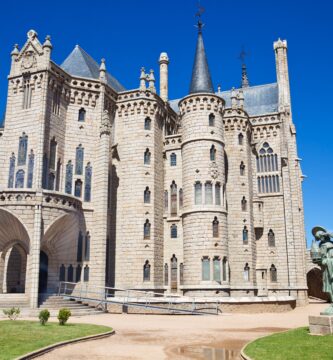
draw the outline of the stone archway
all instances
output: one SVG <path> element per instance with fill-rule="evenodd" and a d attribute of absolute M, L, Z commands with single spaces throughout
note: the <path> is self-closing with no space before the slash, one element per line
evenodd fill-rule
<path fill-rule="evenodd" d="M 322 290 L 323 286 L 322 275 L 322 270 L 319 268 L 315 267 L 308 271 L 307 276 L 308 296 L 318 298 L 329 302 L 329 298 L 328 294 L 323 292 Z"/>
<path fill-rule="evenodd" d="M 27 260 L 27 255 L 25 250 L 18 244 L 16 244 L 7 251 L 5 264 L 6 274 L 5 272 L 4 292 L 9 293 L 24 293 L 25 291 L 26 278 Z"/>

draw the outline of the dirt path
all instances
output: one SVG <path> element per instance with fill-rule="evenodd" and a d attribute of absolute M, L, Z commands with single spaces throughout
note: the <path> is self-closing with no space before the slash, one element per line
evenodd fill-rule
<path fill-rule="evenodd" d="M 113 326 L 117 334 L 109 338 L 71 345 L 55 350 L 39 358 L 42 359 L 81 359 L 124 359 L 128 360 L 155 359 L 181 359 L 230 360 L 239 359 L 239 351 L 245 343 L 258 337 L 274 332 L 296 327 L 308 325 L 308 315 L 317 314 L 328 304 L 312 304 L 305 307 L 295 309 L 291 312 L 271 314 L 267 313 L 259 314 L 236 314 L 216 316 L 148 315 L 115 315 L 109 314 L 83 317 L 70 319 L 73 322 L 90 323 Z"/>

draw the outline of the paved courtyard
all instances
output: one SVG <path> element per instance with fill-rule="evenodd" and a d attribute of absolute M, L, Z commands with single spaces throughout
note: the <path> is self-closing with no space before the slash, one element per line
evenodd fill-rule
<path fill-rule="evenodd" d="M 326 304 L 311 304 L 305 307 L 300 307 L 291 312 L 281 313 L 246 314 L 233 314 L 217 316 L 203 316 L 163 315 L 159 316 L 151 315 L 116 315 L 110 314 L 72 318 L 71 322 L 91 323 L 112 326 L 117 333 L 113 336 L 108 338 L 71 345 L 55 350 L 45 355 L 40 359 L 126 359 L 130 360 L 153 359 L 184 359 L 229 360 L 239 359 L 239 351 L 245 343 L 258 337 L 274 332 L 296 327 L 308 325 L 308 315 L 317 314 L 328 305 Z"/>

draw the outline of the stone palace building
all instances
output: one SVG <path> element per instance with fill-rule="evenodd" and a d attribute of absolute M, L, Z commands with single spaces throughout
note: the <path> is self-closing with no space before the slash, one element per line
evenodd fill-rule
<path fill-rule="evenodd" d="M 6 114 L 0 133 L 0 296 L 23 293 L 30 307 L 38 307 L 38 293 L 56 293 L 60 281 L 89 283 L 95 286 L 149 290 L 168 294 L 239 298 L 286 297 L 304 305 L 307 300 L 306 271 L 306 246 L 304 230 L 300 159 L 297 154 L 295 128 L 292 119 L 287 58 L 287 41 L 274 41 L 277 82 L 250 87 L 244 63 L 242 69 L 241 87 L 226 91 L 214 90 L 204 47 L 200 21 L 189 93 L 181 99 L 168 100 L 168 55 L 162 51 L 159 60 L 159 95 L 156 90 L 153 69 L 147 74 L 142 67 L 137 89 L 126 90 L 107 70 L 104 59 L 99 64 L 78 45 L 60 66 L 51 59 L 52 45 L 48 36 L 42 44 L 35 31 L 31 30 L 23 47 L 14 46 L 11 57 Z"/>

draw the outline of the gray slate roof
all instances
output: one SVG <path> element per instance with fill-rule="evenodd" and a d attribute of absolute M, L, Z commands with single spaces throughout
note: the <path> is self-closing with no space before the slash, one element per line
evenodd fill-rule
<path fill-rule="evenodd" d="M 99 64 L 87 53 L 78 45 L 77 45 L 70 54 L 61 65 L 61 68 L 72 76 L 88 78 L 97 79 L 99 78 Z M 107 82 L 109 86 L 118 92 L 124 91 L 125 89 L 111 74 L 107 73 Z"/>
<path fill-rule="evenodd" d="M 278 87 L 277 83 L 270 83 L 272 84 L 267 84 L 242 88 L 244 95 L 244 108 L 250 116 L 255 116 L 262 115 L 270 113 L 278 112 L 278 102 L 279 96 L 278 91 Z M 231 107 L 231 90 L 227 91 L 224 91 L 219 94 L 215 93 L 220 96 L 224 99 L 226 103 L 226 107 Z M 172 100 L 171 99 L 170 104 L 171 108 L 178 113 L 179 111 L 178 107 L 178 103 L 180 99 Z"/>

